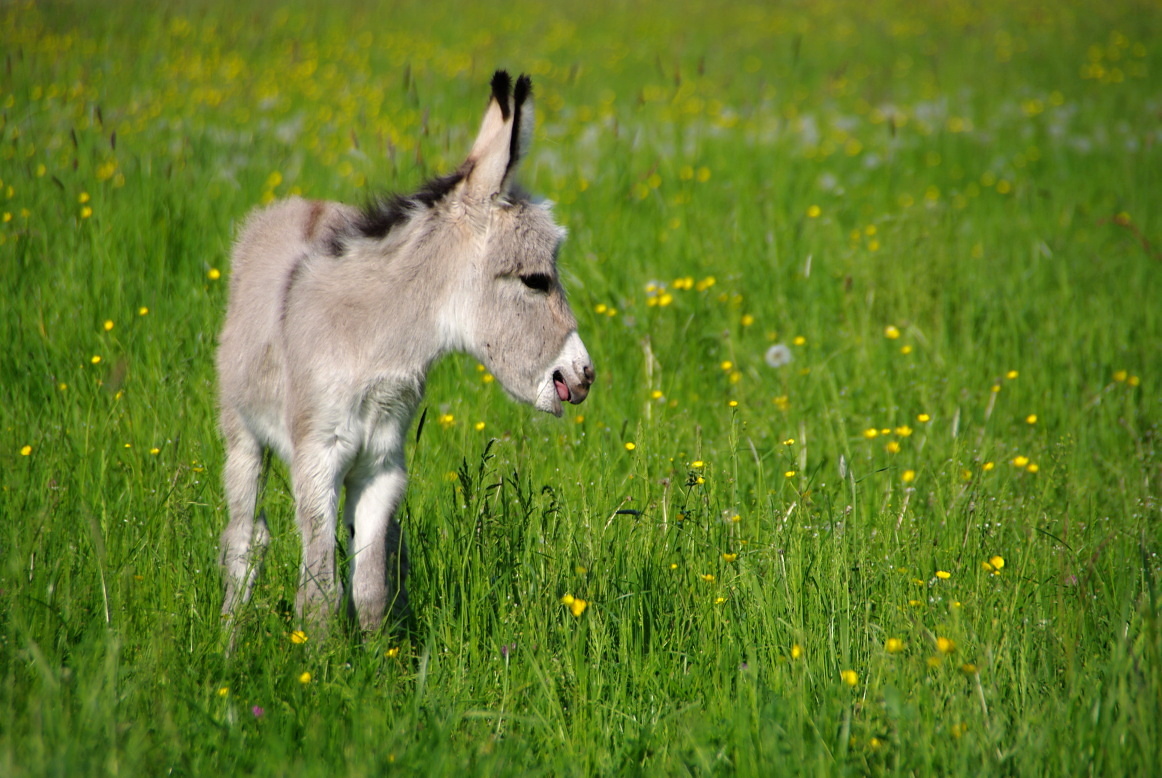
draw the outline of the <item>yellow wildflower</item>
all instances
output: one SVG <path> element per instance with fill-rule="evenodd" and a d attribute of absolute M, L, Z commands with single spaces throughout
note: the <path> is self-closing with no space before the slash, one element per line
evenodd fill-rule
<path fill-rule="evenodd" d="M 797 643 L 792 645 L 790 655 L 793 660 L 797 660 L 801 658 L 803 654 L 803 649 L 801 645 Z"/>
<path fill-rule="evenodd" d="M 936 649 L 942 654 L 949 654 L 954 652 L 956 648 L 956 645 L 954 641 L 948 638 L 942 636 L 936 637 Z"/>
<path fill-rule="evenodd" d="M 885 650 L 890 654 L 894 654 L 902 652 L 904 648 L 904 644 L 903 641 L 897 638 L 888 638 L 885 643 Z"/>
<path fill-rule="evenodd" d="M 307 634 L 301 630 L 296 630 L 290 633 L 290 639 L 292 643 L 300 645 L 306 643 L 309 639 Z"/>
<path fill-rule="evenodd" d="M 859 677 L 856 671 L 848 669 L 841 672 L 841 680 L 847 685 L 851 687 L 857 686 L 859 682 Z"/>

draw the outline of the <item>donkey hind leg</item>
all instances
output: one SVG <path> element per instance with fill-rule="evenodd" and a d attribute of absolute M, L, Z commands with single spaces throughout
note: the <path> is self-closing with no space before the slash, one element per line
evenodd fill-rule
<path fill-rule="evenodd" d="M 229 519 L 220 539 L 220 561 L 225 581 L 225 595 L 222 611 L 223 616 L 230 616 L 241 606 L 249 601 L 262 564 L 262 559 L 270 538 L 264 512 L 255 515 L 257 501 L 264 465 L 264 451 L 258 441 L 241 429 L 240 424 L 227 431 L 226 438 L 227 451 L 224 477 Z"/>
<path fill-rule="evenodd" d="M 306 451 L 296 448 L 292 474 L 297 523 L 302 542 L 302 554 L 299 587 L 296 599 L 296 613 L 307 629 L 325 634 L 330 617 L 337 612 L 342 593 L 336 573 L 336 525 L 340 468 L 336 451 Z"/>
<path fill-rule="evenodd" d="M 389 616 L 398 618 L 406 613 L 408 605 L 405 582 L 409 566 L 408 555 L 396 513 L 405 491 L 407 476 L 403 467 L 394 467 L 375 474 L 365 481 L 349 479 L 347 483 L 345 521 L 351 534 L 349 546 L 350 592 L 349 611 L 352 618 L 357 618 L 361 628 L 367 632 L 379 628 Z"/>

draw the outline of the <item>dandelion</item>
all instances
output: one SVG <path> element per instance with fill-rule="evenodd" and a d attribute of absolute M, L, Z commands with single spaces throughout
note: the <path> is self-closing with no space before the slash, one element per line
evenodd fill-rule
<path fill-rule="evenodd" d="M 812 204 L 807 209 L 806 214 L 809 218 L 813 219 L 818 218 L 821 214 L 821 209 L 818 205 Z"/>
<path fill-rule="evenodd" d="M 885 446 L 885 451 L 892 454 L 899 453 L 901 447 L 898 441 L 889 441 Z"/>
<path fill-rule="evenodd" d="M 841 672 L 841 678 L 843 682 L 850 687 L 854 687 L 858 685 L 859 681 L 859 677 L 856 671 L 848 669 Z"/>
<path fill-rule="evenodd" d="M 86 219 L 90 218 L 93 212 L 92 207 L 86 205 L 82 207 L 80 211 L 80 215 L 82 219 Z"/>
<path fill-rule="evenodd" d="M 221 686 L 217 692 L 218 696 L 223 697 L 227 697 L 230 692 L 229 686 Z"/>
<path fill-rule="evenodd" d="M 1006 374 L 1006 378 L 1009 380 L 1014 380 L 1019 376 L 1019 372 L 1016 370 L 1009 370 Z"/>
<path fill-rule="evenodd" d="M 720 368 L 724 371 L 729 371 L 733 369 L 733 364 L 730 360 L 726 360 L 721 363 Z"/>
<path fill-rule="evenodd" d="M 1030 462 L 1026 467 L 1026 472 L 1033 474 L 1037 473 L 1039 470 L 1039 465 L 1034 462 Z"/>
<path fill-rule="evenodd" d="M 925 413 L 921 413 L 917 415 L 917 421 L 921 423 L 928 423 L 931 418 L 929 414 Z"/>
<path fill-rule="evenodd" d="M 793 438 L 789 438 L 781 442 L 783 445 L 788 446 L 794 445 L 795 441 L 795 439 Z"/>
<path fill-rule="evenodd" d="M 1030 461 L 1029 457 L 1022 455 L 1017 455 L 1012 461 L 1013 465 L 1018 468 L 1024 468 L 1028 465 Z"/>
<path fill-rule="evenodd" d="M 709 583 L 713 583 L 715 580 L 715 576 L 712 574 L 702 574 L 700 577 L 704 582 Z"/>
<path fill-rule="evenodd" d="M 477 432 L 485 430 L 486 425 L 484 421 L 479 421 L 475 423 L 474 428 Z"/>
<path fill-rule="evenodd" d="M 792 470 L 784 471 L 784 477 L 789 479 L 794 477 L 797 475 L 797 471 Z"/>
<path fill-rule="evenodd" d="M 221 276 L 221 272 L 216 268 L 210 268 L 207 274 L 207 278 L 211 281 L 215 281 L 219 280 Z"/>
<path fill-rule="evenodd" d="M 939 652 L 946 655 L 952 653 L 956 650 L 956 645 L 954 641 L 948 638 L 942 636 L 936 637 L 936 647 Z"/>
<path fill-rule="evenodd" d="M 867 428 L 862 433 L 864 437 L 870 440 L 876 438 L 880 434 L 878 428 Z"/>
<path fill-rule="evenodd" d="M 886 338 L 894 340 L 899 338 L 901 333 L 897 327 L 893 325 L 887 325 L 884 330 L 884 335 Z"/>
<path fill-rule="evenodd" d="M 91 364 L 96 365 L 100 363 L 102 359 L 100 355 L 93 355 L 90 360 Z"/>
<path fill-rule="evenodd" d="M 905 483 L 910 483 L 914 482 L 916 476 L 916 472 L 910 469 L 904 471 L 900 479 Z"/>
<path fill-rule="evenodd" d="M 152 447 L 149 452 L 150 454 L 155 456 L 159 454 L 160 452 L 160 448 L 156 447 Z"/>
<path fill-rule="evenodd" d="M 935 574 L 938 579 L 947 580 L 951 578 L 951 573 L 947 571 L 941 570 L 937 570 Z"/>
<path fill-rule="evenodd" d="M 138 315 L 143 317 L 149 314 L 150 311 L 148 307 L 143 306 L 138 309 Z"/>
<path fill-rule="evenodd" d="M 727 405 L 731 408 L 736 408 L 739 404 L 737 400 L 733 400 L 728 401 Z"/>
<path fill-rule="evenodd" d="M 26 457 L 32 454 L 32 445 L 24 445 L 20 450 L 20 454 Z"/>
<path fill-rule="evenodd" d="M 962 664 L 960 668 L 963 673 L 967 675 L 974 675 L 978 673 L 978 668 L 975 664 L 966 662 Z"/>
<path fill-rule="evenodd" d="M 995 467 L 995 463 L 991 461 L 987 461 L 982 466 L 982 470 L 986 472 L 992 471 Z"/>
<path fill-rule="evenodd" d="M 793 660 L 797 660 L 801 658 L 803 654 L 803 649 L 801 645 L 797 643 L 794 643 L 791 648 L 790 655 Z"/>
<path fill-rule="evenodd" d="M 722 556 L 723 561 L 729 563 L 733 562 L 737 559 L 738 555 L 737 553 L 723 553 Z"/>
<path fill-rule="evenodd" d="M 912 353 L 913 349 L 913 345 L 905 345 L 900 348 L 900 353 L 903 355 L 908 355 Z"/>
<path fill-rule="evenodd" d="M 393 658 L 398 657 L 400 651 L 400 647 L 395 647 L 388 649 L 385 653 L 385 658 Z"/>
<path fill-rule="evenodd" d="M 803 346 L 807 344 L 807 339 L 803 336 L 797 336 L 792 340 L 792 344 L 796 346 Z"/>
<path fill-rule="evenodd" d="M 776 369 L 788 364 L 793 361 L 793 356 L 791 350 L 785 344 L 777 343 L 767 348 L 764 359 L 769 366 Z"/>
<path fill-rule="evenodd" d="M 636 448 L 636 444 L 632 442 L 627 442 L 623 445 L 626 451 L 634 451 Z"/>
<path fill-rule="evenodd" d="M 699 469 L 704 467 L 704 461 L 700 460 L 697 460 L 690 463 L 690 466 L 695 469 Z"/>
<path fill-rule="evenodd" d="M 1036 424 L 1038 418 L 1036 414 L 1029 414 L 1025 420 L 1027 424 L 1032 425 Z"/>
<path fill-rule="evenodd" d="M 108 332 L 112 330 L 116 324 L 111 320 L 106 320 L 103 325 L 104 331 Z"/>
<path fill-rule="evenodd" d="M 572 602 L 569 605 L 570 611 L 575 618 L 578 618 L 582 615 L 586 608 L 588 603 L 584 600 L 579 598 L 574 598 Z"/>
<path fill-rule="evenodd" d="M 900 437 L 908 437 L 913 434 L 913 430 L 910 426 L 906 425 L 902 425 L 894 429 L 895 434 Z"/>
<path fill-rule="evenodd" d="M 1003 557 L 998 555 L 994 555 L 989 559 L 989 563 L 994 569 L 998 571 L 1004 568 L 1005 564 L 1005 561 Z"/>
<path fill-rule="evenodd" d="M 292 643 L 298 645 L 305 644 L 309 639 L 307 634 L 301 630 L 295 630 L 290 633 L 290 639 Z"/>
<path fill-rule="evenodd" d="M 715 604 L 718 605 L 723 603 L 726 602 L 726 598 L 721 596 L 720 596 L 715 599 Z"/>
<path fill-rule="evenodd" d="M 305 671 L 298 676 L 299 683 L 304 685 L 309 684 L 312 678 L 311 673 Z"/>
<path fill-rule="evenodd" d="M 1129 375 L 1127 370 L 1116 370 L 1113 375 L 1113 380 L 1120 383 L 1127 381 Z"/>
<path fill-rule="evenodd" d="M 754 324 L 755 320 L 754 316 L 750 314 L 744 314 L 741 318 L 740 322 L 743 327 L 748 327 Z"/>
<path fill-rule="evenodd" d="M 897 638 L 888 638 L 885 643 L 885 650 L 890 654 L 896 654 L 902 652 L 904 648 L 904 645 L 903 641 Z"/>

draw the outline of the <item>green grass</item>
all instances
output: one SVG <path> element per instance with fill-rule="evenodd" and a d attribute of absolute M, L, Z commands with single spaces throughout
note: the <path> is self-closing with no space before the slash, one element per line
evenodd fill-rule
<path fill-rule="evenodd" d="M 288 6 L 242 0 L 151 5 L 19 2 L 0 6 L 0 408 L 0 775 L 744 774 L 1147 774 L 1162 762 L 1159 370 L 1162 366 L 1162 136 L 1159 132 L 1162 14 L 1156 4 L 830 2 L 702 8 L 693 3 L 510 4 L 455 11 L 441 4 Z M 265 496 L 274 534 L 266 574 L 227 658 L 215 550 L 224 518 L 212 364 L 235 225 L 259 201 L 292 193 L 358 202 L 377 189 L 405 189 L 460 162 L 477 128 L 493 67 L 534 73 L 540 128 L 524 176 L 570 230 L 562 269 L 600 380 L 576 416 L 554 421 L 514 404 L 465 357 L 448 358 L 430 377 L 425 428 L 408 451 L 412 479 L 403 518 L 414 561 L 410 631 L 291 642 L 298 550 L 284 468 L 276 465 Z M 789 346 L 794 361 L 772 369 L 763 356 L 775 342 Z M 567 594 L 588 603 L 578 617 L 560 600 Z"/>

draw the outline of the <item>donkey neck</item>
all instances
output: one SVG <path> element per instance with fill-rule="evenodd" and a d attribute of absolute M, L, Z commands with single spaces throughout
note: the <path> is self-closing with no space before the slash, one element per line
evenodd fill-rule
<path fill-rule="evenodd" d="M 363 241 L 351 247 L 345 256 L 336 260 L 329 271 L 336 273 L 346 291 L 346 303 L 361 331 L 357 336 L 362 342 L 360 350 L 369 362 L 367 367 L 377 373 L 407 374 L 423 381 L 430 367 L 446 352 L 465 350 L 467 345 L 460 325 L 464 304 L 463 297 L 471 292 L 458 269 L 455 252 L 440 249 L 432 238 L 421 233 L 393 246 L 391 238 L 375 241 Z"/>

